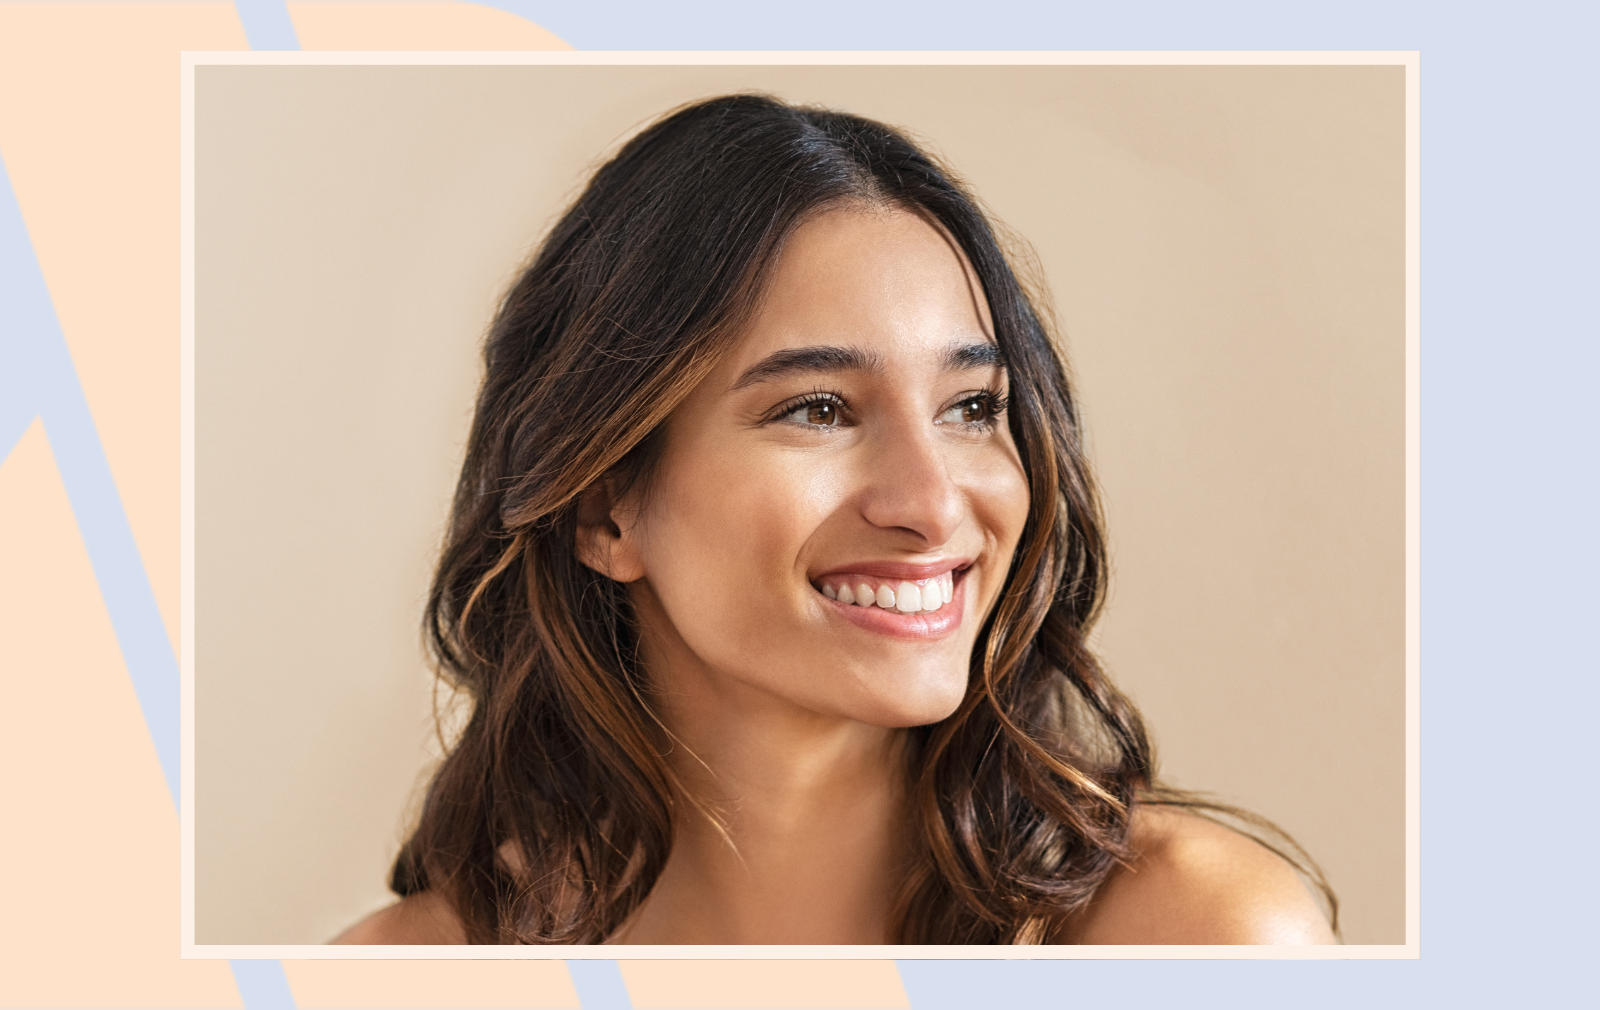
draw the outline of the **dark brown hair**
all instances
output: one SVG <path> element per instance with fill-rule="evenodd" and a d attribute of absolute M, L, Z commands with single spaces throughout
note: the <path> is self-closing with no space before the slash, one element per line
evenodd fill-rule
<path fill-rule="evenodd" d="M 507 295 L 486 339 L 484 378 L 441 560 L 426 608 L 426 633 L 442 674 L 470 699 L 470 717 L 428 789 L 419 824 L 395 863 L 391 887 L 403 896 L 432 888 L 455 904 L 472 942 L 583 943 L 606 940 L 647 897 L 673 846 L 674 818 L 694 804 L 668 766 L 646 676 L 634 659 L 636 630 L 626 589 L 581 564 L 575 551 L 579 496 L 599 480 L 648 481 L 662 423 L 738 335 L 786 238 L 811 214 L 852 201 L 904 208 L 938 224 L 959 246 L 980 279 L 1010 378 L 1009 423 L 1030 485 L 1031 507 L 1002 595 L 976 642 L 965 700 L 945 721 L 910 730 L 915 854 L 890 931 L 902 943 L 1038 942 L 1091 896 L 1127 850 L 1132 804 L 1153 787 L 1153 754 L 1137 712 L 1106 678 L 1084 641 L 1103 598 L 1105 561 L 1100 521 L 1066 372 L 1047 331 L 976 203 L 947 172 L 895 130 L 859 117 L 740 94 L 687 106 L 642 131 L 599 169 Z"/>

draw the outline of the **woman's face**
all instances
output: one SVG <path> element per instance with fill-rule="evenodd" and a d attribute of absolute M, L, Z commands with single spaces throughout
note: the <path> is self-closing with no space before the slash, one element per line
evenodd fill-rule
<path fill-rule="evenodd" d="M 932 723 L 949 715 L 963 698 L 976 634 L 999 594 L 1029 509 L 1029 491 L 1004 412 L 1008 376 L 995 347 L 985 299 L 966 261 L 942 233 L 917 216 L 898 209 L 853 207 L 825 212 L 797 229 L 780 255 L 760 310 L 735 346 L 668 420 L 663 457 L 641 504 L 612 512 L 623 534 L 610 545 L 612 574 L 629 581 L 642 629 L 647 667 L 667 694 L 708 692 L 729 702 L 787 706 L 890 728 Z"/>

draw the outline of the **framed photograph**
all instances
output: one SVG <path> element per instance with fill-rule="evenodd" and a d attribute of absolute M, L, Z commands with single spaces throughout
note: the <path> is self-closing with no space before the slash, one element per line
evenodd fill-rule
<path fill-rule="evenodd" d="M 1336 896 L 1340 947 L 1184 947 L 1184 956 L 1417 957 L 1416 66 L 1415 54 L 385 54 L 205 53 L 185 56 L 185 233 L 184 950 L 187 957 L 461 957 L 459 946 L 327 946 L 351 925 L 395 902 L 396 862 L 425 815 L 424 792 L 472 719 L 473 694 L 440 683 L 422 628 L 451 524 L 496 317 L 602 167 L 674 113 L 732 95 L 887 125 L 929 157 L 971 198 L 1066 368 L 1083 470 L 1102 516 L 1097 618 L 1084 625 L 1086 651 L 1143 720 L 1162 785 L 1269 820 L 1310 858 Z M 1174 947 L 986 945 L 931 941 L 628 947 L 637 957 L 963 957 L 1173 956 Z M 483 946 L 472 957 L 617 957 L 610 947 Z M 603 431 L 608 391 L 596 384 L 554 407 Z M 973 611 L 975 636 L 1008 585 L 1003 557 Z M 760 596 L 729 585 L 709 591 L 716 607 L 760 606 Z M 918 520 L 883 519 L 882 528 L 920 528 Z"/>

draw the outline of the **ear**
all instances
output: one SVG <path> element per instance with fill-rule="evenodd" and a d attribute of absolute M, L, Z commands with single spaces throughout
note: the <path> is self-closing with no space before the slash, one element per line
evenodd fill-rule
<path fill-rule="evenodd" d="M 583 492 L 579 497 L 575 546 L 579 560 L 588 567 L 619 582 L 633 582 L 645 575 L 636 527 L 636 511 L 615 500 L 611 480 L 602 479 Z"/>

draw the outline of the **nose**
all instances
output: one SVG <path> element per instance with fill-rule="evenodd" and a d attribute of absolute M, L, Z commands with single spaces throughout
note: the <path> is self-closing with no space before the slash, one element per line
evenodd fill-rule
<path fill-rule="evenodd" d="M 863 518 L 876 527 L 909 531 L 920 540 L 919 549 L 932 549 L 947 543 L 953 538 L 965 517 L 967 501 L 952 473 L 947 454 L 931 424 L 913 422 L 876 433 L 865 459 L 866 479 L 860 507 Z"/>

